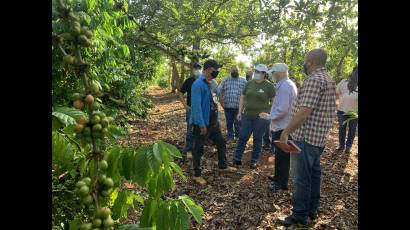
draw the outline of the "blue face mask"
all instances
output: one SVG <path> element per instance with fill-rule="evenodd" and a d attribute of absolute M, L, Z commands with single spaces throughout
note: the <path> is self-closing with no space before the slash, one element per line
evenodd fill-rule
<path fill-rule="evenodd" d="M 260 80 L 260 73 L 254 73 L 253 79 L 257 81 Z"/>
<path fill-rule="evenodd" d="M 200 69 L 196 69 L 194 72 L 194 76 L 197 77 L 199 77 L 201 73 L 201 70 Z"/>

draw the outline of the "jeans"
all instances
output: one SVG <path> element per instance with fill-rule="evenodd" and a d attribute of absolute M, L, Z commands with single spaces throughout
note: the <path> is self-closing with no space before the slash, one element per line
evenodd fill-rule
<path fill-rule="evenodd" d="M 193 145 L 193 135 L 192 124 L 189 124 L 189 122 L 191 114 L 191 110 L 187 111 L 186 114 L 187 129 L 186 136 L 186 144 L 183 152 L 185 153 L 189 151 L 192 151 Z"/>
<path fill-rule="evenodd" d="M 346 115 L 345 116 L 343 111 L 337 111 L 337 115 L 339 123 L 339 146 L 342 147 L 346 147 L 346 149 L 351 149 L 352 147 L 356 132 L 356 130 L 358 123 L 358 119 L 354 119 L 350 120 L 348 124 L 342 124 L 350 117 Z M 347 127 L 348 125 L 348 133 L 347 140 L 346 142 L 346 137 Z"/>
<path fill-rule="evenodd" d="M 314 146 L 303 141 L 293 141 L 303 150 L 299 153 L 294 153 L 290 154 L 292 161 L 292 166 L 295 174 L 294 189 L 292 200 L 293 206 L 293 216 L 297 219 L 303 222 L 307 222 L 307 216 L 309 211 L 316 212 L 319 206 L 321 172 L 320 159 L 322 152 L 323 154 L 324 147 Z"/>
<path fill-rule="evenodd" d="M 236 118 L 236 117 L 238 113 L 238 108 L 224 108 L 225 115 L 227 128 L 228 135 L 227 136 L 228 139 L 232 139 L 235 137 L 239 137 L 240 123 Z"/>
<path fill-rule="evenodd" d="M 264 134 L 269 123 L 269 121 L 258 117 L 256 118 L 250 118 L 245 115 L 242 115 L 241 126 L 240 132 L 239 139 L 237 143 L 235 154 L 235 161 L 241 161 L 244 150 L 245 150 L 246 144 L 249 139 L 251 134 L 253 134 L 253 149 L 252 154 L 251 163 L 255 163 L 258 161 L 262 146 L 262 138 Z"/>
<path fill-rule="evenodd" d="M 226 159 L 226 144 L 225 140 L 222 135 L 219 125 L 211 127 L 207 126 L 207 134 L 203 135 L 200 134 L 200 127 L 196 125 L 193 125 L 193 148 L 192 155 L 193 159 L 192 160 L 193 164 L 194 176 L 197 177 L 201 176 L 201 158 L 203 154 L 203 148 L 206 138 L 210 138 L 217 147 L 218 157 L 218 167 L 222 169 L 227 168 Z"/>
<path fill-rule="evenodd" d="M 276 147 L 275 156 L 274 181 L 274 183 L 283 188 L 287 188 L 288 186 L 289 175 L 290 167 L 290 154 L 286 152 L 284 152 L 280 149 Z M 280 130 L 276 131 L 272 131 L 272 146 L 275 146 L 274 145 L 273 141 L 278 140 L 280 140 L 280 136 L 283 130 Z M 291 138 L 289 135 L 289 140 L 291 140 Z"/>

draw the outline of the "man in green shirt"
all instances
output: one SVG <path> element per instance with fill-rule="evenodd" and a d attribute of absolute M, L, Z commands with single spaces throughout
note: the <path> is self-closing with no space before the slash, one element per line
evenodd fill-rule
<path fill-rule="evenodd" d="M 235 165 L 241 165 L 242 156 L 246 146 L 246 144 L 249 139 L 251 134 L 253 134 L 253 147 L 252 158 L 250 164 L 250 168 L 256 168 L 262 146 L 262 138 L 270 121 L 259 118 L 258 114 L 262 112 L 270 113 L 272 99 L 275 95 L 275 89 L 273 84 L 266 79 L 268 68 L 262 64 L 258 64 L 254 70 L 254 75 L 253 79 L 247 82 L 240 98 L 239 113 L 238 111 L 237 119 L 241 121 L 241 128 L 236 148 L 234 162 Z"/>

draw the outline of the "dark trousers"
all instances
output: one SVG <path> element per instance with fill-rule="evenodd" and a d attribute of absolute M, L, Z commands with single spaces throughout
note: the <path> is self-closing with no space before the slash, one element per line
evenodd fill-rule
<path fill-rule="evenodd" d="M 200 127 L 196 125 L 193 125 L 193 148 L 192 155 L 193 159 L 192 160 L 193 164 L 194 176 L 197 177 L 201 176 L 201 159 L 203 152 L 204 144 L 207 138 L 211 139 L 214 144 L 216 145 L 218 154 L 218 167 L 222 169 L 227 168 L 226 159 L 226 144 L 225 140 L 222 135 L 219 125 L 212 127 L 207 127 L 207 134 L 203 135 L 200 134 Z"/>
<path fill-rule="evenodd" d="M 289 175 L 290 165 L 290 154 L 281 150 L 280 148 L 276 148 L 275 151 L 275 161 L 274 176 L 274 180 L 275 184 L 283 188 L 287 188 L 288 186 Z M 274 141 L 276 140 L 280 140 L 280 136 L 283 130 L 278 130 L 280 131 L 272 131 L 272 145 L 274 148 Z M 291 140 L 291 138 L 289 135 L 289 140 Z"/>
<path fill-rule="evenodd" d="M 236 117 L 238 113 L 238 108 L 224 108 L 225 115 L 227 128 L 228 135 L 227 136 L 228 139 L 233 139 L 234 137 L 238 138 L 239 137 L 240 123 L 236 118 Z"/>
<path fill-rule="evenodd" d="M 337 115 L 339 123 L 339 146 L 347 149 L 351 149 L 352 147 L 356 132 L 356 130 L 358 123 L 358 119 L 353 119 L 351 120 L 347 123 L 343 124 L 345 121 L 349 119 L 349 116 L 345 115 L 343 111 L 337 111 Z M 347 142 L 346 139 L 347 126 L 348 127 L 348 131 Z"/>
<path fill-rule="evenodd" d="M 270 121 L 269 124 L 266 129 L 263 137 L 263 144 L 262 144 L 263 146 L 271 143 L 270 136 Z M 272 140 L 273 142 L 273 139 Z"/>

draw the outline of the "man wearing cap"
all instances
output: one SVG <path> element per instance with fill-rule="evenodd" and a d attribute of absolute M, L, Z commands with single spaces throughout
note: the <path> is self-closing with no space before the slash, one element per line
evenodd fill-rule
<path fill-rule="evenodd" d="M 232 66 L 230 76 L 223 80 L 220 86 L 220 93 L 219 97 L 221 105 L 224 109 L 226 121 L 228 135 L 227 136 L 228 141 L 231 140 L 239 138 L 239 121 L 235 119 L 238 113 L 240 96 L 246 84 L 247 83 L 245 79 L 239 76 L 239 71 L 237 66 Z"/>
<path fill-rule="evenodd" d="M 192 156 L 193 137 L 192 130 L 192 125 L 189 124 L 190 117 L 191 113 L 191 89 L 192 85 L 197 78 L 198 78 L 201 73 L 201 69 L 202 67 L 199 63 L 195 62 L 194 62 L 190 65 L 192 65 L 191 72 L 191 76 L 187 79 L 184 82 L 180 90 L 179 91 L 179 97 L 186 111 L 187 132 L 186 133 L 186 143 L 185 147 L 183 151 L 183 155 L 184 159 L 186 157 L 191 158 Z M 184 95 L 186 92 L 187 96 L 186 101 L 185 100 Z"/>
<path fill-rule="evenodd" d="M 258 115 L 260 117 L 271 121 L 270 128 L 272 139 L 272 148 L 274 148 L 274 140 L 280 140 L 280 135 L 289 123 L 291 119 L 291 113 L 293 105 L 297 96 L 297 89 L 295 84 L 288 76 L 288 66 L 284 63 L 275 63 L 269 71 L 273 76 L 277 83 L 276 86 L 276 95 L 273 101 L 270 114 L 263 112 Z M 289 153 L 285 152 L 278 148 L 275 148 L 275 168 L 274 177 L 269 177 L 272 181 L 271 189 L 274 193 L 282 189 L 287 190 L 288 185 L 290 162 L 290 157 Z"/>
<path fill-rule="evenodd" d="M 218 106 L 217 108 L 218 99 L 214 95 L 213 79 L 218 76 L 220 65 L 215 60 L 209 59 L 204 63 L 204 67 L 202 73 L 192 86 L 191 103 L 191 109 L 192 111 L 190 120 L 190 124 L 193 125 L 193 134 L 194 138 L 193 147 L 193 165 L 194 175 L 193 180 L 200 185 L 206 184 L 206 182 L 201 175 L 201 159 L 203 152 L 204 143 L 207 138 L 211 139 L 217 148 L 218 156 L 218 168 L 223 171 L 233 172 L 237 169 L 227 165 L 226 154 L 226 144 L 220 129 L 218 119 Z"/>
<path fill-rule="evenodd" d="M 241 121 L 241 127 L 239 137 L 236 148 L 234 160 L 234 165 L 241 165 L 242 156 L 246 146 L 246 144 L 249 139 L 251 134 L 253 134 L 253 147 L 252 156 L 250 164 L 250 168 L 256 168 L 262 146 L 262 138 L 269 123 L 269 121 L 265 119 L 261 119 L 258 115 L 262 112 L 269 112 L 271 107 L 271 101 L 275 94 L 275 89 L 273 84 L 266 80 L 266 75 L 268 71 L 267 67 L 263 64 L 258 64 L 253 71 L 255 71 L 253 79 L 247 82 L 240 98 L 239 109 L 237 119 Z"/>

